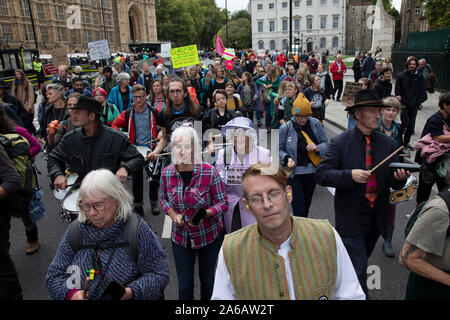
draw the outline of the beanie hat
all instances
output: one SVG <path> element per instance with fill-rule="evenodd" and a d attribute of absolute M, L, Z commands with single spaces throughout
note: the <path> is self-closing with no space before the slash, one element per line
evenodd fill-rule
<path fill-rule="evenodd" d="M 310 102 L 309 101 L 305 96 L 304 94 L 300 93 L 295 100 L 293 104 L 292 114 L 295 115 L 312 115 L 312 111 Z"/>

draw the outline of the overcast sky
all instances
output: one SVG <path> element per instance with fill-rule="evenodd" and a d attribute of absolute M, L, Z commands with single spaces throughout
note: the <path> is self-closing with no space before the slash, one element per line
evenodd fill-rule
<path fill-rule="evenodd" d="M 227 0 L 227 6 L 229 11 L 232 12 L 239 10 L 245 9 L 246 10 L 248 6 L 249 1 L 247 0 Z M 400 12 L 401 0 L 392 0 L 393 6 Z M 222 8 L 225 8 L 225 0 L 216 0 L 217 5 Z"/>

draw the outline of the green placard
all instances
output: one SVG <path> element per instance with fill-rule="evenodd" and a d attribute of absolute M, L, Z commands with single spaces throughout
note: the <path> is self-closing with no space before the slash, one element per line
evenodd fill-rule
<path fill-rule="evenodd" d="M 170 49 L 171 58 L 172 62 L 173 68 L 181 68 L 185 67 L 199 64 L 199 60 L 197 48 L 197 45 L 193 44 L 195 45 L 191 45 L 177 48 Z"/>

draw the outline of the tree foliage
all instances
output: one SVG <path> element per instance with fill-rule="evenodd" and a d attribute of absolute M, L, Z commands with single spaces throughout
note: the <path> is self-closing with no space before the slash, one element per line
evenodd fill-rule
<path fill-rule="evenodd" d="M 450 0 L 425 0 L 427 1 L 421 0 L 425 5 L 425 14 L 430 30 L 443 29 L 450 28 Z"/>
<path fill-rule="evenodd" d="M 251 21 L 247 18 L 243 17 L 236 20 L 228 21 L 228 43 L 227 38 L 226 25 L 219 31 L 219 35 L 225 47 L 238 49 L 249 48 L 251 47 Z M 214 39 L 215 42 L 215 36 Z"/>
<path fill-rule="evenodd" d="M 156 10 L 158 40 L 172 42 L 174 47 L 193 44 L 197 44 L 198 48 L 207 48 L 212 46 L 211 40 L 220 28 L 224 25 L 226 16 L 224 10 L 217 7 L 214 0 L 155 0 Z"/>

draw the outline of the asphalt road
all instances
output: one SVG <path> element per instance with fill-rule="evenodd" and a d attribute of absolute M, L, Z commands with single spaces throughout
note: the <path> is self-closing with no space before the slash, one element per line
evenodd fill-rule
<path fill-rule="evenodd" d="M 60 240 L 69 223 L 60 219 L 60 204 L 54 197 L 49 187 L 49 181 L 47 174 L 46 164 L 42 153 L 37 156 L 36 163 L 42 174 L 39 178 L 40 185 L 44 192 L 44 200 L 47 210 L 43 219 L 38 222 L 40 248 L 38 252 L 30 256 L 25 255 L 26 238 L 22 221 L 13 218 L 10 234 L 11 244 L 11 256 L 15 263 L 26 300 L 45 300 L 50 299 L 45 284 L 45 280 L 48 266 L 56 253 Z M 396 252 L 396 258 L 389 258 L 384 255 L 381 246 L 382 241 L 381 237 L 369 261 L 370 297 L 375 300 L 385 299 L 390 300 L 399 300 L 403 299 L 407 281 L 408 271 L 398 265 L 398 253 L 404 241 L 403 231 L 406 223 L 405 216 L 413 210 L 414 201 L 409 201 L 397 206 L 396 225 L 393 241 L 393 245 Z M 166 216 L 162 214 L 155 216 L 151 215 L 149 203 L 145 202 L 145 208 L 146 215 L 145 219 L 160 238 L 164 235 L 161 242 L 168 255 L 170 267 L 170 282 L 165 291 L 166 300 L 178 300 L 177 279 L 170 239 L 170 233 L 163 232 Z M 328 219 L 334 226 L 333 196 L 327 188 L 317 186 L 314 195 L 310 211 L 310 218 Z M 340 133 L 339 129 L 325 122 L 325 129 L 328 139 Z M 196 299 L 200 298 L 198 275 L 196 270 Z M 127 185 L 131 191 L 131 181 Z M 144 195 L 148 193 L 146 185 Z"/>

